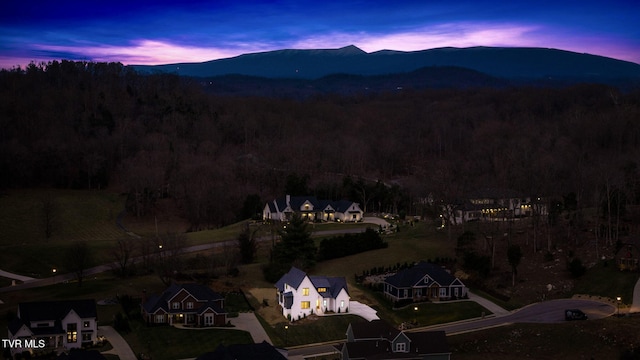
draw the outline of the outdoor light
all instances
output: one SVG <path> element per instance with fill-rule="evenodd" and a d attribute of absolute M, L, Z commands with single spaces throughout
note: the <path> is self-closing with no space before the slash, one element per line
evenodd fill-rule
<path fill-rule="evenodd" d="M 617 315 L 619 318 L 620 314 L 620 303 L 622 298 L 619 296 L 616 298 L 617 302 Z"/>

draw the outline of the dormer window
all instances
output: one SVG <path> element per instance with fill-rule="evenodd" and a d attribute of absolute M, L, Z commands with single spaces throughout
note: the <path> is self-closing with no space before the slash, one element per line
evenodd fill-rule
<path fill-rule="evenodd" d="M 318 292 L 327 292 L 327 288 L 323 287 L 319 287 L 321 288 L 318 288 Z"/>
<path fill-rule="evenodd" d="M 400 342 L 401 343 L 396 343 L 396 352 L 406 352 L 406 343 Z"/>

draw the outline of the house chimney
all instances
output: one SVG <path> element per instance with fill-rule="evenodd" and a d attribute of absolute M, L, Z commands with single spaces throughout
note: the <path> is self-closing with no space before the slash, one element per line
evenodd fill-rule
<path fill-rule="evenodd" d="M 147 301 L 147 293 L 146 289 L 143 289 L 142 291 L 142 295 L 141 304 L 144 305 Z"/>

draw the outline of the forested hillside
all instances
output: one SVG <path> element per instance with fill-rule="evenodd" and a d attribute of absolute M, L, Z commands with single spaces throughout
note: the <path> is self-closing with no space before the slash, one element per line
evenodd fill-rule
<path fill-rule="evenodd" d="M 173 75 L 139 75 L 117 63 L 60 62 L 0 72 L 0 187 L 49 187 L 98 189 L 107 187 L 129 193 L 131 210 L 142 216 L 158 197 L 174 199 L 194 228 L 223 225 L 235 219 L 247 195 L 258 194 L 263 200 L 283 194 L 289 174 L 306 180 L 312 191 L 324 191 L 322 197 L 354 196 L 344 193 L 344 178 L 365 179 L 400 185 L 406 195 L 403 206 L 410 207 L 420 198 L 451 199 L 477 187 L 508 187 L 528 193 L 560 197 L 574 191 L 583 206 L 599 202 L 605 190 L 617 189 L 628 203 L 638 204 L 640 197 L 640 91 L 624 92 L 602 85 L 582 85 L 563 88 L 522 87 L 503 89 L 488 88 L 416 90 L 353 96 L 329 95 L 300 99 L 213 95 L 205 92 L 198 82 Z M 377 199 L 360 182 L 359 201 L 373 210 L 388 199 Z"/>

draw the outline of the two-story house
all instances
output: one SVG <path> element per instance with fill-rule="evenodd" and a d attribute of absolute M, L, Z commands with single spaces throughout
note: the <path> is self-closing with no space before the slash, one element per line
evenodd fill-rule
<path fill-rule="evenodd" d="M 277 294 L 277 300 L 282 309 L 283 315 L 293 322 L 311 314 L 322 315 L 326 313 L 344 313 L 348 312 L 350 298 L 348 293 L 346 279 L 342 277 L 309 276 L 302 270 L 292 267 L 288 273 L 282 276 L 275 285 Z"/>
<path fill-rule="evenodd" d="M 8 330 L 9 339 L 13 340 L 20 339 L 21 347 L 11 347 L 12 354 L 21 353 L 25 351 L 48 351 L 58 349 L 70 349 L 95 344 L 97 340 L 97 314 L 95 300 L 76 300 L 20 303 L 18 307 L 17 316 L 9 325 Z"/>
<path fill-rule="evenodd" d="M 451 354 L 444 331 L 406 332 L 395 329 L 381 319 L 368 322 L 351 323 L 347 330 L 347 342 L 340 347 L 343 360 L 368 359 L 416 359 L 449 360 Z"/>
<path fill-rule="evenodd" d="M 223 308 L 224 306 L 224 297 L 206 286 L 192 283 L 190 284 L 173 284 L 169 287 L 160 295 L 149 296 L 148 299 L 144 292 L 141 306 L 144 320 L 149 324 L 166 324 L 170 325 L 179 324 L 190 326 L 206 327 L 209 326 L 222 326 L 226 324 L 226 313 Z"/>
<path fill-rule="evenodd" d="M 461 280 L 455 277 L 441 267 L 431 263 L 422 261 L 410 268 L 402 270 L 393 275 L 386 278 L 384 282 L 384 293 L 386 297 L 393 301 L 411 300 L 415 302 L 426 301 L 456 299 L 466 297 L 468 290 Z"/>
<path fill-rule="evenodd" d="M 546 206 L 541 198 L 525 195 L 517 191 L 511 189 L 493 188 L 487 188 L 474 191 L 466 195 L 464 199 L 452 204 L 446 204 L 442 206 L 443 216 L 444 220 L 451 224 L 460 224 L 472 221 L 490 221 L 501 220 L 547 214 Z"/>
<path fill-rule="evenodd" d="M 294 213 L 299 214 L 303 219 L 311 221 L 328 221 L 351 222 L 357 222 L 362 221 L 363 216 L 363 212 L 357 203 L 347 200 L 334 201 L 324 200 L 319 200 L 312 196 L 294 196 L 286 195 L 285 197 L 279 198 L 267 203 L 263 210 L 263 220 L 267 220 L 286 221 L 290 220 Z"/>

